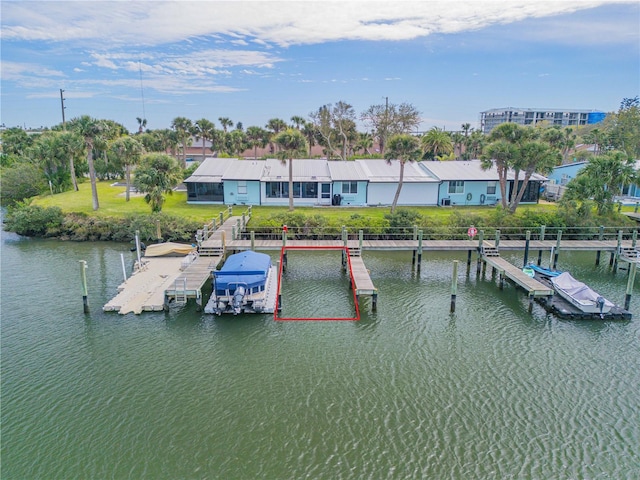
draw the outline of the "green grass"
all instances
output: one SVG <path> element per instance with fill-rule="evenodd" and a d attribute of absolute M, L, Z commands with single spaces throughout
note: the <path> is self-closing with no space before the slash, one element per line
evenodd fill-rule
<path fill-rule="evenodd" d="M 70 191 L 53 195 L 43 195 L 34 199 L 34 204 L 42 206 L 58 206 L 66 213 L 83 213 L 98 217 L 122 217 L 129 214 L 151 214 L 151 209 L 142 196 L 132 195 L 129 203 L 125 199 L 125 187 L 113 187 L 111 182 L 98 182 L 99 210 L 94 212 L 92 207 L 90 182 L 80 183 L 78 192 Z M 167 195 L 162 213 L 205 223 L 218 216 L 221 211 L 226 211 L 226 205 L 201 205 L 187 204 L 187 192 L 175 192 L 171 195 Z M 351 216 L 355 214 L 374 219 L 383 217 L 390 212 L 390 207 L 296 207 L 294 212 L 306 215 L 321 215 L 331 221 L 347 224 Z M 418 212 L 422 216 L 437 219 L 447 218 L 453 211 L 458 210 L 471 214 L 486 214 L 496 207 L 460 206 L 448 208 L 430 206 L 428 207 L 398 207 Z M 255 223 L 259 223 L 275 214 L 280 214 L 288 211 L 288 206 L 253 206 L 252 210 Z M 543 211 L 555 211 L 558 204 L 541 201 L 538 205 L 522 205 L 517 208 L 520 213 L 526 210 Z M 233 213 L 238 215 L 246 210 L 246 206 L 234 206 Z M 633 211 L 635 206 L 624 206 L 621 211 Z"/>

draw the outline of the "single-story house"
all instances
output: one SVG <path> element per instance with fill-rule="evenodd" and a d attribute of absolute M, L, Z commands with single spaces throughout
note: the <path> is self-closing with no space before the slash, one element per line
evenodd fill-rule
<path fill-rule="evenodd" d="M 389 162 L 379 159 L 363 159 L 352 161 L 328 161 L 324 159 L 294 159 L 293 164 L 293 189 L 294 205 L 337 205 L 368 206 L 391 205 L 398 187 L 400 172 L 400 163 L 396 160 Z M 185 182 L 188 193 L 188 203 L 246 204 L 257 205 L 288 205 L 289 181 L 288 161 L 284 163 L 277 159 L 260 160 L 219 158 L 207 158 Z M 425 162 L 406 163 L 398 205 L 491 205 L 500 202 L 500 190 L 496 168 L 482 170 L 480 160 L 471 161 Z M 534 203 L 538 201 L 541 183 L 547 179 L 535 173 L 521 202 Z M 512 172 L 508 180 L 508 193 L 513 187 L 514 177 Z"/>

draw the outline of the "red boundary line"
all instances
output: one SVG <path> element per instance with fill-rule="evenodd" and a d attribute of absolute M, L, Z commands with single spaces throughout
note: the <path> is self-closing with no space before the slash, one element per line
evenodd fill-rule
<path fill-rule="evenodd" d="M 344 246 L 283 246 L 281 250 L 277 289 L 276 303 L 274 313 L 274 320 L 277 321 L 360 321 L 360 313 L 353 274 L 348 247 Z M 278 307 L 281 289 L 281 281 L 283 270 L 283 258 L 286 250 L 342 250 L 346 255 L 350 278 L 351 286 L 356 312 L 356 317 L 318 317 L 314 318 L 310 317 L 280 317 L 278 314 Z"/>

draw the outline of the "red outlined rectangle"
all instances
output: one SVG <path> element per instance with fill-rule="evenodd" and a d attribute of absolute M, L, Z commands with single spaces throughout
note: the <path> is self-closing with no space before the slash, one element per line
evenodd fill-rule
<path fill-rule="evenodd" d="M 344 246 L 283 246 L 281 250 L 280 262 L 278 276 L 276 303 L 274 313 L 274 320 L 277 321 L 360 321 L 360 314 L 355 284 L 348 247 Z M 343 252 L 346 258 L 355 307 L 356 313 L 356 317 L 283 317 L 279 316 L 279 306 L 281 287 L 281 281 L 284 263 L 283 260 L 286 250 L 314 250 L 318 251 L 335 250 L 339 250 Z"/>

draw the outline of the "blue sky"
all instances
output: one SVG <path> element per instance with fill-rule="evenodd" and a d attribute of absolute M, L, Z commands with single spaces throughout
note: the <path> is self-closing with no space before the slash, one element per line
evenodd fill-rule
<path fill-rule="evenodd" d="M 137 128 L 136 117 L 146 117 L 149 128 L 168 128 L 173 117 L 207 118 L 217 123 L 220 116 L 248 125 L 264 126 L 270 118 L 306 117 L 323 105 L 345 100 L 359 114 L 373 104 L 410 102 L 421 112 L 421 131 L 435 126 L 458 130 L 463 122 L 477 127 L 480 111 L 501 107 L 591 109 L 615 112 L 623 98 L 640 95 L 640 3 L 636 1 L 505 0 L 439 1 L 247 2 L 187 1 L 179 2 L 1 1 L 1 122 L 7 126 L 51 126 L 61 122 L 60 89 L 65 89 L 66 119 L 86 114 L 118 121 L 134 132 Z"/>

